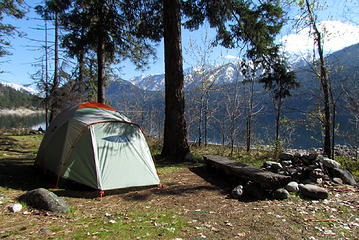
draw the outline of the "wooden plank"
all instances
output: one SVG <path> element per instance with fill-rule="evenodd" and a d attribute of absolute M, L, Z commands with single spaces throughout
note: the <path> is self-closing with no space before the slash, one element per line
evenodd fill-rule
<path fill-rule="evenodd" d="M 273 190 L 284 186 L 292 179 L 288 176 L 274 173 L 257 168 L 240 163 L 233 160 L 228 159 L 228 158 L 216 155 L 204 155 L 203 158 L 207 166 L 218 170 L 225 173 L 225 174 L 234 176 L 244 181 L 252 181 L 259 184 L 263 189 L 269 190 Z"/>

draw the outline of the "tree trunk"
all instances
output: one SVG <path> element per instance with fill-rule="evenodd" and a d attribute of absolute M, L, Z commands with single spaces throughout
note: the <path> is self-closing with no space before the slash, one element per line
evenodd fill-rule
<path fill-rule="evenodd" d="M 47 21 L 45 18 L 45 118 L 46 130 L 48 129 L 49 121 L 49 94 L 48 69 L 48 49 L 47 30 Z"/>
<path fill-rule="evenodd" d="M 248 152 L 250 152 L 251 142 L 252 125 L 253 113 L 254 89 L 254 78 L 252 78 L 250 90 L 249 95 L 250 93 L 249 100 L 249 110 L 247 120 L 247 130 L 246 147 L 247 147 L 246 150 Z"/>
<path fill-rule="evenodd" d="M 323 94 L 324 115 L 323 124 L 324 134 L 323 155 L 329 158 L 331 157 L 331 146 L 330 117 L 330 110 L 329 89 L 329 85 L 328 81 L 327 72 L 325 66 L 324 56 L 322 42 L 322 38 L 321 34 L 316 25 L 316 20 L 313 15 L 309 2 L 307 0 L 305 1 L 310 20 L 312 27 L 314 31 L 314 36 L 315 42 L 317 46 L 317 50 L 319 55 L 320 75 L 319 77 Z"/>
<path fill-rule="evenodd" d="M 164 144 L 163 142 L 162 156 L 171 157 L 175 160 L 184 161 L 185 155 L 189 152 L 189 148 L 187 140 L 187 136 L 185 116 L 184 86 L 183 67 L 181 37 L 181 27 L 180 4 L 180 0 L 163 0 L 164 22 L 164 43 L 165 65 L 165 112 L 164 135 Z"/>
<path fill-rule="evenodd" d="M 50 107 L 51 107 L 50 112 L 50 120 L 49 118 L 50 124 L 56 115 L 58 110 L 58 102 L 59 100 L 57 96 L 57 90 L 59 85 L 58 76 L 58 13 L 56 13 L 55 16 L 55 50 L 54 69 L 54 76 L 53 83 L 52 87 L 50 91 L 51 104 Z"/>
<path fill-rule="evenodd" d="M 282 103 L 282 99 L 279 95 L 277 105 L 276 123 L 276 133 L 275 142 L 277 148 L 279 144 L 279 135 L 280 123 L 281 107 Z"/>
<path fill-rule="evenodd" d="M 209 98 L 208 93 L 206 93 L 207 97 L 206 95 L 206 100 L 204 116 L 204 134 L 205 142 L 205 146 L 207 146 L 208 142 L 208 137 L 207 139 L 208 131 L 208 112 Z"/>
<path fill-rule="evenodd" d="M 105 86 L 104 82 L 105 70 L 105 63 L 104 44 L 102 40 L 101 42 L 102 37 L 98 36 L 99 41 L 97 49 L 97 54 L 98 74 L 98 91 L 97 102 L 100 103 L 105 104 Z"/>
<path fill-rule="evenodd" d="M 198 130 L 198 146 L 201 146 L 202 138 L 202 123 L 203 113 L 202 115 L 203 109 L 203 96 L 201 96 L 200 103 L 199 115 Z"/>

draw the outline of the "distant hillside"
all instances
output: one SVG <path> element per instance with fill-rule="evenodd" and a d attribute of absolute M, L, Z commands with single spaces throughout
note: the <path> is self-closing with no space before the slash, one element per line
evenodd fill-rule
<path fill-rule="evenodd" d="M 3 83 L 0 83 L 0 108 L 8 108 L 12 109 L 21 107 L 26 108 L 36 109 L 40 107 L 41 105 L 41 99 L 37 96 L 32 94 L 28 91 L 23 89 L 24 88 L 18 88 L 16 89 L 12 86 L 8 86 Z"/>
<path fill-rule="evenodd" d="M 142 126 L 149 132 L 161 131 L 160 127 L 153 124 L 150 119 L 155 119 L 155 123 L 160 125 L 164 118 L 164 104 L 163 75 L 155 75 L 135 78 L 130 82 L 122 80 L 118 82 L 114 81 L 107 88 L 106 95 L 112 105 L 116 107 Z M 301 84 L 300 88 L 294 90 L 291 97 L 285 99 L 283 110 L 283 117 L 294 123 L 295 132 L 291 132 L 293 146 L 307 148 L 320 146 L 321 132 L 316 121 L 316 127 L 311 127 L 309 113 L 318 113 L 317 105 L 320 97 L 320 89 L 318 80 L 313 72 L 312 64 L 300 59 L 294 63 L 297 79 Z M 343 136 L 353 128 L 349 121 L 351 116 L 346 112 L 341 95 L 341 84 L 349 78 L 353 78 L 359 69 L 359 43 L 336 52 L 327 56 L 328 68 L 330 73 L 329 77 L 332 84 L 334 96 L 337 100 L 337 122 L 340 126 L 337 134 Z M 216 82 L 218 89 L 210 94 L 209 109 L 213 111 L 211 118 L 216 120 L 209 121 L 208 136 L 211 142 L 221 142 L 221 124 L 228 125 L 223 116 L 226 111 L 226 97 L 224 92 L 234 88 L 233 77 L 238 75 L 241 82 L 241 74 L 236 72 L 234 64 L 230 64 L 225 67 Z M 275 112 L 270 94 L 264 90 L 262 84 L 256 84 L 255 89 L 256 94 L 255 99 L 258 109 L 263 107 L 262 111 L 257 115 L 253 126 L 254 138 L 263 143 L 263 139 L 268 139 L 274 136 Z M 192 91 L 188 84 L 185 90 L 186 96 L 186 114 L 188 131 L 190 140 L 196 140 L 198 136 L 198 128 L 196 112 L 193 107 L 198 105 L 198 93 Z M 244 134 L 245 119 L 242 115 L 235 124 L 242 129 L 238 129 L 238 141 L 242 141 Z M 345 137 L 337 137 L 337 143 L 343 144 L 348 143 Z M 242 104 L 245 96 L 240 96 Z M 187 74 L 192 74 L 187 69 Z M 155 109 L 157 114 L 152 114 Z M 228 137 L 229 133 L 224 133 Z M 158 91 L 149 91 L 154 89 Z"/>

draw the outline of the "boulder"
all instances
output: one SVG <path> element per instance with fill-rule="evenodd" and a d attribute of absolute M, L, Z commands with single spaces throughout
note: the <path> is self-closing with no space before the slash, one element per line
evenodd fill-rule
<path fill-rule="evenodd" d="M 334 160 L 330 159 L 326 157 L 321 157 L 320 156 L 319 161 L 322 163 L 324 167 L 332 169 L 333 168 L 341 168 L 341 164 L 338 162 Z"/>
<path fill-rule="evenodd" d="M 276 170 L 283 169 L 282 165 L 280 165 L 282 164 L 277 162 L 271 161 L 267 161 L 263 164 L 263 168 Z"/>
<path fill-rule="evenodd" d="M 285 161 L 292 160 L 294 159 L 294 155 L 290 153 L 287 153 L 283 152 L 279 154 L 279 158 L 281 161 Z"/>
<path fill-rule="evenodd" d="M 258 200 L 262 200 L 266 198 L 266 196 L 265 192 L 261 187 L 260 185 L 254 182 L 250 181 L 244 186 L 244 194 L 248 197 L 252 199 Z"/>
<path fill-rule="evenodd" d="M 243 194 L 243 186 L 241 185 L 239 185 L 233 189 L 231 193 L 231 196 L 236 199 L 239 199 Z"/>
<path fill-rule="evenodd" d="M 284 200 L 289 198 L 290 196 L 289 192 L 287 190 L 283 188 L 280 188 L 278 189 L 273 192 L 273 198 L 277 200 Z"/>
<path fill-rule="evenodd" d="M 204 155 L 203 158 L 205 163 L 209 169 L 214 169 L 220 173 L 224 173 L 229 176 L 232 176 L 238 179 L 239 183 L 251 181 L 256 183 L 263 189 L 270 191 L 283 187 L 291 180 L 291 177 L 266 171 L 255 167 L 246 165 L 229 159 L 225 157 L 214 155 Z"/>
<path fill-rule="evenodd" d="M 286 190 L 290 192 L 298 192 L 299 190 L 299 186 L 297 182 L 293 181 L 291 182 L 289 182 L 285 187 Z"/>
<path fill-rule="evenodd" d="M 351 172 L 342 168 L 332 168 L 334 169 L 330 169 L 330 172 L 333 177 L 337 177 L 341 179 L 345 184 L 354 185 L 356 184 L 356 181 L 354 177 L 351 173 Z"/>
<path fill-rule="evenodd" d="M 303 198 L 307 198 L 313 200 L 317 200 L 324 199 L 328 198 L 329 194 L 327 190 L 318 186 L 310 184 L 300 184 L 299 187 L 300 192 Z"/>
<path fill-rule="evenodd" d="M 55 194 L 43 188 L 39 188 L 27 192 L 19 197 L 19 200 L 25 202 L 30 206 L 37 209 L 41 209 L 43 210 L 55 212 L 64 213 L 68 212 L 70 210 L 70 206 L 63 200 L 61 199 Z"/>

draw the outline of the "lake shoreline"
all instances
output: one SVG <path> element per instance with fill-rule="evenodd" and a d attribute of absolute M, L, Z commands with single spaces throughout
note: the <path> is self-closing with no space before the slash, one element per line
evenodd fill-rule
<path fill-rule="evenodd" d="M 0 116 L 3 115 L 11 115 L 26 116 L 38 114 L 45 114 L 45 111 L 41 109 L 42 110 L 38 109 L 34 110 L 35 109 L 22 108 L 18 108 L 16 109 L 0 109 Z"/>

